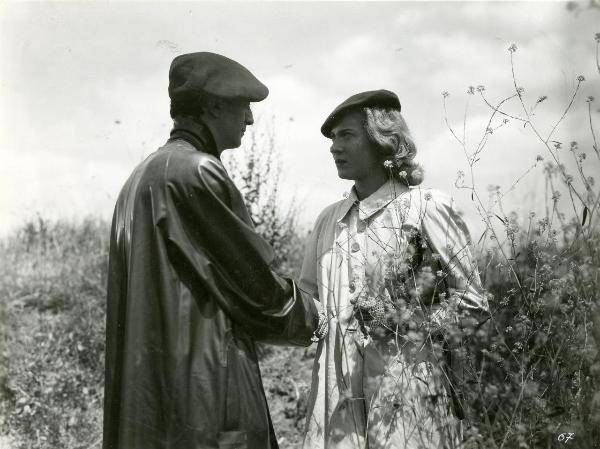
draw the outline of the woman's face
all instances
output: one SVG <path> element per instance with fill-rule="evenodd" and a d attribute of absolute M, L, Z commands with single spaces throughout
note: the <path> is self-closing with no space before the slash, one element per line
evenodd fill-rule
<path fill-rule="evenodd" d="M 368 139 L 366 131 L 363 124 L 363 113 L 359 110 L 346 112 L 332 129 L 331 134 L 332 145 L 330 149 L 340 178 L 357 181 L 363 181 L 371 176 L 378 176 L 382 170 L 384 170 L 381 159 L 378 155 L 376 150 Z"/>

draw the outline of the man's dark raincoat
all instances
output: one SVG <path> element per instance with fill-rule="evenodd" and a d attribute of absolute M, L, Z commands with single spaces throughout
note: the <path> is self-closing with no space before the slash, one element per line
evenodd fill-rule
<path fill-rule="evenodd" d="M 104 429 L 104 449 L 277 448 L 261 380 L 254 343 L 255 339 L 302 345 L 307 345 L 319 319 L 312 298 L 302 296 L 293 283 L 272 273 L 268 265 L 272 258 L 272 249 L 255 232 L 242 198 L 221 164 L 209 132 L 202 125 L 177 122 L 170 140 L 137 167 L 120 193 L 113 217 L 109 264 Z"/>

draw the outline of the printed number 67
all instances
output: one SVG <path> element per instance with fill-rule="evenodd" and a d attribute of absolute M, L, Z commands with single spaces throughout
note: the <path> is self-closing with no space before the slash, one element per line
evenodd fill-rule
<path fill-rule="evenodd" d="M 572 439 L 574 439 L 574 433 L 560 433 L 557 438 L 559 442 L 565 442 L 565 443 Z"/>

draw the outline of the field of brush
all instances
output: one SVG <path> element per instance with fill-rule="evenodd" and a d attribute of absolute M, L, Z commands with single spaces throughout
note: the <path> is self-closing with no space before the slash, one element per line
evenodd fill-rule
<path fill-rule="evenodd" d="M 569 447 L 591 448 L 599 439 L 600 366 L 597 349 L 598 328 L 593 325 L 598 316 L 598 233 L 590 234 L 585 241 L 575 240 L 576 231 L 563 244 L 548 238 L 548 227 L 542 219 L 529 242 L 522 242 L 517 264 L 505 272 L 489 261 L 498 256 L 495 251 L 486 252 L 480 266 L 488 290 L 492 295 L 493 323 L 488 334 L 467 349 L 474 354 L 468 401 L 472 410 L 467 432 L 473 447 L 561 447 L 559 442 L 570 434 Z M 8 448 L 101 448 L 104 348 L 105 296 L 108 241 L 108 226 L 106 222 L 90 219 L 75 223 L 45 221 L 41 219 L 27 224 L 1 243 L 2 260 L 0 290 L 1 329 L 0 422 L 1 443 Z M 305 415 L 306 399 L 315 348 L 261 347 L 261 367 L 275 428 L 282 448 L 299 447 Z"/>

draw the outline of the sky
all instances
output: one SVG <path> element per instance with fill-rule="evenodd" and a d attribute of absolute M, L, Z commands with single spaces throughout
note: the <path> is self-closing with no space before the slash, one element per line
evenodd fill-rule
<path fill-rule="evenodd" d="M 493 104 L 514 93 L 509 46 L 515 42 L 515 74 L 527 106 L 533 106 L 542 94 L 549 98 L 535 107 L 534 123 L 545 136 L 563 113 L 581 74 L 586 78 L 569 114 L 552 136 L 563 143 L 576 140 L 591 153 L 586 96 L 596 95 L 592 117 L 600 129 L 600 75 L 596 69 L 594 33 L 600 32 L 600 7 L 588 7 L 587 2 L 570 12 L 564 2 L 167 2 L 45 2 L 25 3 L 0 2 L 0 235 L 7 234 L 32 217 L 76 219 L 90 214 L 109 219 L 119 190 L 135 166 L 167 140 L 171 124 L 167 91 L 169 62 L 178 54 L 196 51 L 218 52 L 242 63 L 271 89 L 267 100 L 253 105 L 257 129 L 271 122 L 283 168 L 282 205 L 295 196 L 302 208 L 298 221 L 309 228 L 320 211 L 348 191 L 352 182 L 338 179 L 327 141 L 318 130 L 334 107 L 356 92 L 384 88 L 394 91 L 400 98 L 403 113 L 418 147 L 417 159 L 427 171 L 424 185 L 451 193 L 475 235 L 482 227 L 468 190 L 455 188 L 458 169 L 470 174 L 462 146 L 455 141 L 445 122 L 466 138 L 468 152 L 473 150 L 484 132 L 491 112 L 478 95 L 467 95 L 468 86 L 485 86 L 485 94 Z M 504 193 L 535 163 L 536 156 L 551 157 L 530 130 L 514 120 L 494 131 L 474 168 L 476 189 L 486 198 L 488 185 L 498 185 Z M 541 208 L 545 197 L 542 161 L 504 197 L 504 207 L 522 215 Z M 507 109 L 522 115 L 519 105 L 513 101 Z M 442 94 L 448 92 L 445 114 Z M 564 162 L 573 169 L 567 153 Z"/>

